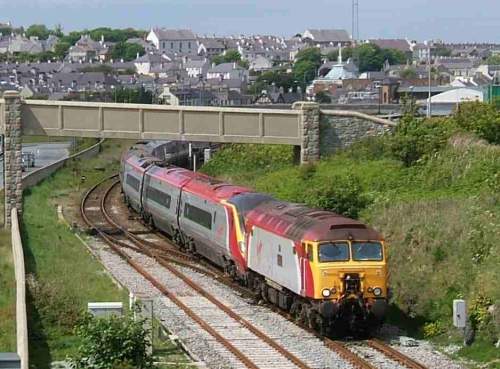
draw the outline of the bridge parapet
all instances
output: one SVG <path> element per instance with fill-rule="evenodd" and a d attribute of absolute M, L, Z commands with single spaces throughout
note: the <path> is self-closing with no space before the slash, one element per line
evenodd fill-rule
<path fill-rule="evenodd" d="M 159 139 L 196 141 L 283 144 L 300 145 L 300 112 L 288 110 L 205 107 L 170 106 L 160 105 L 103 103 L 47 101 L 43 100 L 26 100 L 22 106 L 23 135 L 32 135 L 75 136 L 110 138 L 143 139 Z"/>

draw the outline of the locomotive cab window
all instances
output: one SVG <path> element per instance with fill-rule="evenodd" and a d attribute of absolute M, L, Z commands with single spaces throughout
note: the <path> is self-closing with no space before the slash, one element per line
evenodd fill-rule
<path fill-rule="evenodd" d="M 140 181 L 136 178 L 132 176 L 129 174 L 127 174 L 126 179 L 126 183 L 136 191 L 139 192 L 140 188 Z"/>
<path fill-rule="evenodd" d="M 212 217 L 210 213 L 204 210 L 194 206 L 187 203 L 186 202 L 184 210 L 184 217 L 210 230 L 212 227 Z"/>
<path fill-rule="evenodd" d="M 383 256 L 382 245 L 378 242 L 352 242 L 352 250 L 353 260 L 358 261 L 383 261 Z"/>
<path fill-rule="evenodd" d="M 326 262 L 349 261 L 349 247 L 348 243 L 344 242 L 338 242 L 334 243 L 324 243 L 319 245 L 318 255 L 319 257 L 319 262 Z"/>

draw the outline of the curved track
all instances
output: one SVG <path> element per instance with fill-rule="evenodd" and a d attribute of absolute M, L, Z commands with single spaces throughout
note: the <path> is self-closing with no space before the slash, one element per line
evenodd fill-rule
<path fill-rule="evenodd" d="M 107 205 L 109 196 L 119 183 L 115 175 L 95 185 L 86 192 L 80 206 L 81 215 L 86 224 L 109 245 L 109 247 L 155 287 L 204 330 L 234 355 L 238 361 L 248 368 L 276 367 L 291 368 L 311 368 L 307 364 L 248 321 L 233 311 L 216 297 L 205 290 L 174 265 L 186 267 L 215 279 L 247 295 L 252 295 L 250 291 L 229 279 L 219 270 L 206 263 L 200 263 L 194 258 L 175 247 L 168 239 L 158 232 L 153 232 L 162 242 L 153 242 L 140 236 L 141 231 L 133 232 L 110 215 Z M 221 312 L 217 316 L 217 324 L 203 316 L 203 312 L 185 302 L 148 271 L 146 267 L 132 257 L 127 250 L 146 255 L 153 259 L 182 283 L 206 302 L 201 308 L 206 309 L 216 308 Z M 367 340 L 366 344 L 384 355 L 391 360 L 399 363 L 404 367 L 411 369 L 427 369 L 424 366 L 378 340 Z M 340 342 L 322 338 L 325 345 L 357 369 L 376 369 L 377 367 L 369 363 Z M 245 336 L 244 345 L 248 345 L 249 336 L 258 343 L 257 348 L 251 345 L 251 351 L 241 345 L 241 339 L 231 340 L 227 333 L 220 329 L 220 319 L 227 319 L 234 334 L 234 323 L 237 323 L 239 333 Z M 277 311 L 289 318 L 285 312 Z M 265 360 L 261 361 L 264 352 Z M 300 327 L 312 332 L 306 327 Z"/>

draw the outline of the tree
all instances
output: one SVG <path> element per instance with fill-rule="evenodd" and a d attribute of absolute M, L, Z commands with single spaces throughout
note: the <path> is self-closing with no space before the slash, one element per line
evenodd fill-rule
<path fill-rule="evenodd" d="M 401 78 L 408 79 L 415 79 L 417 76 L 416 70 L 413 68 L 409 67 L 404 69 L 403 69 L 400 74 Z"/>
<path fill-rule="evenodd" d="M 60 41 L 55 45 L 54 49 L 54 53 L 56 57 L 62 60 L 66 55 L 71 45 L 70 44 L 70 43 L 64 41 Z"/>
<path fill-rule="evenodd" d="M 450 57 L 452 54 L 452 50 L 447 48 L 443 46 L 438 46 L 431 49 L 431 54 L 432 56 L 445 57 Z"/>
<path fill-rule="evenodd" d="M 301 84 L 303 88 L 315 78 L 318 70 L 322 63 L 321 52 L 319 48 L 311 48 L 304 49 L 298 52 L 296 56 L 295 61 L 293 68 L 293 75 L 297 82 L 297 83 Z"/>
<path fill-rule="evenodd" d="M 331 99 L 330 95 L 328 94 L 324 91 L 319 91 L 315 96 L 315 101 L 321 104 L 322 103 L 323 103 L 327 104 L 332 102 Z"/>
<path fill-rule="evenodd" d="M 239 62 L 237 63 L 241 62 L 241 55 L 237 50 L 231 49 L 229 50 L 228 50 L 224 53 L 217 55 L 213 57 L 212 62 L 217 65 L 224 63 Z"/>
<path fill-rule="evenodd" d="M 490 65 L 500 65 L 500 55 L 491 55 L 486 59 L 485 64 Z"/>
<path fill-rule="evenodd" d="M 26 31 L 26 36 L 29 37 L 38 37 L 38 39 L 43 40 L 47 39 L 50 34 L 49 30 L 45 25 L 41 24 L 31 24 Z"/>
<path fill-rule="evenodd" d="M 343 48 L 342 51 L 342 56 L 343 60 L 348 60 L 346 59 L 352 58 L 353 53 L 353 49 L 349 47 L 350 48 Z M 334 51 L 329 52 L 326 56 L 329 61 L 336 61 L 338 60 L 339 52 L 338 50 L 334 50 Z"/>
<path fill-rule="evenodd" d="M 115 60 L 122 59 L 126 61 L 134 60 L 137 56 L 138 53 L 140 56 L 145 54 L 145 50 L 143 46 L 133 43 L 119 42 L 114 45 L 111 51 L 111 57 Z"/>
<path fill-rule="evenodd" d="M 75 331 L 81 342 L 75 357 L 71 358 L 71 363 L 75 369 L 104 369 L 125 368 L 135 368 L 142 369 L 153 368 L 153 358 L 148 352 L 150 344 L 148 338 L 149 332 L 144 327 L 145 320 L 140 320 L 134 321 L 132 316 L 119 317 L 115 316 L 105 318 L 94 317 L 86 312 L 81 320 L 77 325 Z"/>

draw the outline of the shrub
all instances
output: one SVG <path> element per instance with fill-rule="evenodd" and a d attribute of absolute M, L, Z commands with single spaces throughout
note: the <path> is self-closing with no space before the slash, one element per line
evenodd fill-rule
<path fill-rule="evenodd" d="M 460 104 L 452 119 L 457 125 L 459 127 L 468 131 L 474 132 L 475 134 L 493 144 L 500 144 L 500 114 L 494 105 L 477 102 L 469 102 Z"/>
<path fill-rule="evenodd" d="M 442 324 L 438 321 L 434 322 L 431 322 L 424 324 L 423 329 L 423 334 L 425 338 L 429 338 L 437 336 L 443 333 L 444 331 L 442 327 Z"/>
<path fill-rule="evenodd" d="M 358 178 L 351 175 L 344 177 L 336 175 L 324 181 L 315 181 L 314 185 L 307 185 L 305 193 L 304 200 L 310 206 L 332 211 L 345 216 L 353 218 L 358 218 L 360 211 L 364 209 L 367 205 L 368 201 L 363 195 L 363 191 Z"/>
<path fill-rule="evenodd" d="M 148 337 L 149 331 L 144 328 L 145 320 L 140 320 L 134 321 L 133 317 L 129 315 L 121 317 L 116 316 L 106 317 L 94 317 L 88 313 L 84 313 L 81 318 L 75 329 L 77 335 L 81 340 L 76 356 L 70 359 L 72 366 L 76 369 L 116 369 L 135 368 L 140 369 L 153 368 L 152 357 L 148 352 L 150 345 Z"/>
<path fill-rule="evenodd" d="M 445 146 L 453 131 L 451 121 L 446 119 L 427 119 L 423 120 L 418 118 L 404 117 L 398 126 L 393 136 L 390 140 L 390 150 L 395 158 L 402 161 L 405 166 L 411 166 L 420 160 L 432 156 Z"/>

